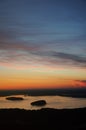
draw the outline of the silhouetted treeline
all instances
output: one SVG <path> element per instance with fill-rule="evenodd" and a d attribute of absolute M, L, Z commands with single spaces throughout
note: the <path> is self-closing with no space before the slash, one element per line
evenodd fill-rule
<path fill-rule="evenodd" d="M 26 90 L 14 90 L 0 91 L 0 96 L 4 96 L 15 95 L 20 95 L 23 94 L 21 95 L 35 96 L 52 96 L 56 95 L 63 96 L 75 97 L 80 98 L 86 98 L 86 88 L 82 88 L 84 89 L 36 89 L 30 90 L 32 89 Z"/>

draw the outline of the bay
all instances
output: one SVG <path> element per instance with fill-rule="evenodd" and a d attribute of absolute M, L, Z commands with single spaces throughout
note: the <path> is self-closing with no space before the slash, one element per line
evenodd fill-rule
<path fill-rule="evenodd" d="M 17 97 L 21 97 L 25 100 L 19 101 L 15 101 L 7 100 L 6 97 L 11 97 L 9 96 L 0 97 L 0 109 L 9 108 L 17 108 L 29 110 L 45 108 L 49 108 L 64 109 L 79 108 L 81 108 L 86 107 L 86 98 L 74 98 L 70 97 L 58 96 L 33 96 L 17 95 L 12 95 L 10 96 Z M 36 101 L 38 100 L 46 100 L 47 104 L 44 106 L 38 107 L 40 106 L 33 106 L 32 107 L 31 102 Z"/>

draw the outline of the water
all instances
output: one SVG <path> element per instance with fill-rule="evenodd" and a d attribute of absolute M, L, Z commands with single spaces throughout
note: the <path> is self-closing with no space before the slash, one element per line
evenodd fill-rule
<path fill-rule="evenodd" d="M 0 108 L 17 108 L 30 110 L 34 109 L 49 108 L 63 109 L 66 108 L 79 108 L 86 107 L 86 98 L 74 98 L 70 97 L 56 96 L 31 96 L 17 95 L 17 97 L 21 97 L 25 99 L 21 101 L 11 101 L 6 99 L 6 97 L 0 97 Z M 31 106 L 31 102 L 36 101 L 38 100 L 46 100 L 47 104 L 45 106 L 39 107 L 35 106 Z"/>

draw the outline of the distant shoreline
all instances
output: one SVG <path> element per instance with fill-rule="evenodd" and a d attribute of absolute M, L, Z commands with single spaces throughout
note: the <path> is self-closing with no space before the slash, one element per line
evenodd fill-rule
<path fill-rule="evenodd" d="M 44 90 L 41 89 L 37 90 L 39 89 L 35 90 L 1 90 L 0 92 L 0 96 L 6 96 L 17 95 L 21 95 L 36 96 L 63 96 L 67 97 L 80 98 L 86 98 L 86 89 L 42 89 Z"/>

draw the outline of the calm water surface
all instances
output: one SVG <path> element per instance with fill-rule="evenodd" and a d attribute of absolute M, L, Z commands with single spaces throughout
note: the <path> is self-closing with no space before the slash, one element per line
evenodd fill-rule
<path fill-rule="evenodd" d="M 74 98 L 70 97 L 56 96 L 31 96 L 17 95 L 17 97 L 21 97 L 25 99 L 21 101 L 11 101 L 6 99 L 6 97 L 0 97 L 0 108 L 15 108 L 28 109 L 26 110 L 31 109 L 31 110 L 34 109 L 47 108 L 45 107 L 50 108 L 55 108 L 59 109 L 68 108 L 77 108 L 86 107 L 86 98 Z M 31 102 L 38 100 L 42 100 L 40 99 L 45 100 L 46 100 L 47 104 L 45 106 L 41 107 L 31 106 Z"/>

